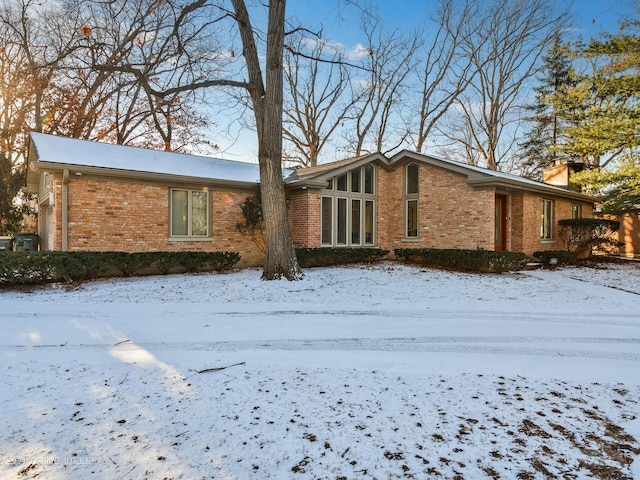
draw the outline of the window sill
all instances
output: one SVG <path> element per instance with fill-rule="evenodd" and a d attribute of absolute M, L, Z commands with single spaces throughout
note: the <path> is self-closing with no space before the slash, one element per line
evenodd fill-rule
<path fill-rule="evenodd" d="M 404 242 L 412 243 L 419 242 L 420 240 L 420 239 L 416 237 L 417 238 L 409 237 L 403 237 L 402 240 Z"/>
<path fill-rule="evenodd" d="M 556 243 L 556 240 L 554 239 L 541 239 L 540 242 L 542 244 L 552 244 Z"/>
<path fill-rule="evenodd" d="M 209 242 L 213 241 L 213 237 L 170 237 L 168 242 Z"/>

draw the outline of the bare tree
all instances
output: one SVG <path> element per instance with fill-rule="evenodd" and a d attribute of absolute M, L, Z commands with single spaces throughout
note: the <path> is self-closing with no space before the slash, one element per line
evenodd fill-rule
<path fill-rule="evenodd" d="M 294 153 L 287 156 L 287 160 L 304 166 L 316 166 L 322 150 L 337 130 L 349 119 L 356 101 L 349 75 L 349 68 L 339 47 L 314 38 L 299 38 L 296 49 L 290 48 L 285 51 L 285 77 L 288 94 L 285 99 L 284 122 L 283 132 L 286 140 L 292 145 Z M 305 56 L 298 53 L 302 51 L 306 51 Z"/>
<path fill-rule="evenodd" d="M 57 36 L 56 32 L 61 29 L 68 33 L 74 18 L 70 18 L 55 6 L 41 5 L 33 0 L 17 0 L 3 4 L 0 8 L 0 33 L 2 42 L 5 82 L 8 81 L 12 89 L 3 89 L 3 99 L 2 106 L 6 123 L 3 123 L 3 150 L 15 161 L 20 162 L 25 150 L 27 133 L 32 130 L 41 131 L 51 122 L 51 105 L 59 100 L 65 94 L 57 90 L 63 82 L 59 74 L 62 63 L 76 49 L 75 42 L 77 37 L 73 35 Z M 34 15 L 36 9 L 38 14 Z"/>
<path fill-rule="evenodd" d="M 87 100 L 110 108 L 109 123 L 100 123 L 100 135 L 120 143 L 134 143 L 171 150 L 185 146 L 188 140 L 207 143 L 203 137 L 194 135 L 198 126 L 205 127 L 208 123 L 204 117 L 196 113 L 197 91 L 207 86 L 203 80 L 226 64 L 226 54 L 217 48 L 210 26 L 220 19 L 208 20 L 206 12 L 211 8 L 205 0 L 185 2 L 143 0 L 139 2 L 87 2 L 91 21 L 96 22 L 85 30 L 83 73 L 93 81 L 87 87 Z M 102 97 L 98 94 L 105 84 L 109 86 Z M 87 104 L 92 112 L 95 106 Z"/>
<path fill-rule="evenodd" d="M 254 29 L 244 0 L 231 0 L 232 9 L 226 8 L 223 2 L 210 4 L 208 0 L 194 0 L 186 3 L 169 0 L 161 2 L 147 0 L 141 11 L 155 11 L 153 5 L 167 5 L 168 11 L 159 25 L 132 31 L 130 35 L 139 46 L 154 45 L 158 47 L 140 51 L 134 47 L 118 55 L 104 54 L 98 41 L 93 44 L 94 53 L 93 68 L 99 71 L 129 75 L 135 79 L 148 97 L 169 104 L 179 96 L 211 87 L 228 87 L 240 89 L 248 94 L 254 115 L 257 132 L 262 204 L 265 222 L 265 264 L 262 278 L 269 280 L 285 277 L 290 280 L 301 279 L 303 275 L 297 261 L 289 227 L 282 169 L 283 67 L 283 57 L 285 30 L 285 0 L 269 0 L 265 47 L 266 53 L 264 75 L 258 46 L 262 39 L 261 32 Z M 217 49 L 216 36 L 221 31 L 238 35 L 243 48 L 244 68 L 234 69 L 235 49 Z M 225 24 L 228 19 L 232 20 L 235 30 Z M 155 42 L 156 36 L 162 36 L 163 41 Z M 158 52 L 165 52 L 161 59 Z M 110 8 L 115 2 L 107 2 Z"/>
<path fill-rule="evenodd" d="M 406 82 L 414 66 L 416 50 L 422 41 L 421 35 L 415 34 L 404 37 L 397 31 L 387 34 L 382 31 L 379 19 L 365 12 L 362 27 L 367 39 L 367 44 L 363 52 L 363 68 L 367 73 L 366 77 L 355 79 L 357 102 L 355 108 L 355 124 L 352 133 L 347 133 L 348 151 L 355 156 L 376 151 L 387 153 L 399 147 L 408 137 L 410 133 L 408 126 L 402 124 L 400 111 L 405 105 L 404 95 L 407 91 Z"/>
<path fill-rule="evenodd" d="M 248 78 L 245 86 L 251 98 L 258 136 L 258 153 L 260 170 L 261 196 L 265 222 L 265 249 L 266 259 L 262 277 L 265 281 L 284 277 L 290 280 L 300 279 L 303 275 L 296 258 L 289 226 L 282 167 L 283 87 L 283 58 L 285 31 L 285 0 L 269 0 L 266 45 L 265 75 L 264 80 L 256 42 L 255 33 L 244 0 L 231 0 L 235 13 L 235 18 L 242 43 Z"/>
<path fill-rule="evenodd" d="M 22 154 L 17 155 L 12 152 L 24 152 L 28 132 L 34 130 L 80 138 L 93 139 L 171 149 L 184 147 L 189 140 L 202 144 L 207 142 L 199 133 L 198 127 L 207 125 L 202 116 L 196 113 L 195 98 L 190 92 L 159 98 L 134 74 L 120 67 L 126 63 L 142 68 L 141 76 L 151 79 L 154 87 L 166 90 L 190 81 L 210 54 L 203 49 L 197 26 L 203 23 L 194 20 L 193 3 L 180 10 L 170 1 L 144 0 L 140 2 L 98 2 L 91 0 L 74 0 L 46 3 L 33 0 L 8 0 L 0 9 L 0 36 L 6 61 L 12 71 L 21 72 L 12 82 L 13 101 L 3 101 L 1 107 L 11 121 L 3 124 L 5 151 L 13 161 L 20 163 Z"/>
<path fill-rule="evenodd" d="M 540 66 L 538 60 L 553 37 L 552 33 L 568 18 L 568 11 L 543 0 L 496 0 L 481 14 L 475 15 L 467 25 L 468 33 L 464 35 L 465 53 L 473 63 L 474 79 L 464 93 L 457 98 L 454 109 L 457 115 L 446 128 L 439 131 L 459 147 L 466 162 L 484 164 L 487 168 L 498 170 L 509 162 L 512 150 L 516 145 L 521 110 L 525 102 L 523 98 L 530 91 L 526 87 L 530 79 L 534 78 Z"/>
<path fill-rule="evenodd" d="M 439 121 L 449 110 L 458 97 L 467 87 L 474 77 L 471 71 L 472 62 L 471 57 L 462 55 L 462 48 L 469 36 L 475 32 L 467 26 L 477 12 L 476 0 L 439 0 L 437 10 L 431 21 L 437 27 L 429 43 L 425 44 L 424 55 L 421 62 L 422 70 L 416 75 L 420 82 L 419 107 L 410 109 L 412 131 L 412 141 L 416 151 L 421 152 Z M 419 115 L 414 115 L 417 109 Z M 432 30 L 427 28 L 428 33 Z"/>

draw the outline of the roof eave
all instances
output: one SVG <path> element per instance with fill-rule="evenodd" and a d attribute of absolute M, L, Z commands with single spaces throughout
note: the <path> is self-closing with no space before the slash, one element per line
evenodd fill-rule
<path fill-rule="evenodd" d="M 555 196 L 560 196 L 588 202 L 595 203 L 596 199 L 590 196 L 574 191 L 546 185 L 542 184 L 538 185 L 526 184 L 513 180 L 492 177 L 486 178 L 479 177 L 470 177 L 467 182 L 468 185 L 478 188 L 487 187 L 501 188 L 507 190 L 514 190 L 526 192 L 532 192 Z"/>
<path fill-rule="evenodd" d="M 260 183 L 258 182 L 233 180 L 162 173 L 146 172 L 130 170 L 125 170 L 102 167 L 83 166 L 74 164 L 65 164 L 57 162 L 49 162 L 41 160 L 37 160 L 31 164 L 34 171 L 44 170 L 55 171 L 62 171 L 67 170 L 76 174 L 85 175 L 107 176 L 112 178 L 134 180 L 168 183 L 217 185 L 222 186 L 233 186 L 241 188 L 254 188 Z"/>
<path fill-rule="evenodd" d="M 378 152 L 379 153 L 374 153 L 360 157 L 354 157 L 353 162 L 343 164 L 334 168 L 330 168 L 314 174 L 306 175 L 304 173 L 304 169 L 298 170 L 299 181 L 304 182 L 316 182 L 327 181 L 331 178 L 353 169 L 359 166 L 375 161 L 377 161 L 384 166 L 388 166 L 388 159 L 383 154 Z"/>

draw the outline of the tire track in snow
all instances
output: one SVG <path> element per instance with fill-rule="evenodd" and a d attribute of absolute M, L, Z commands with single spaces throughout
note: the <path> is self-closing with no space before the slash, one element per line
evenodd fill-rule
<path fill-rule="evenodd" d="M 3 350 L 22 350 L 48 348 L 71 350 L 101 350 L 118 351 L 147 350 L 152 352 L 167 351 L 201 351 L 222 352 L 255 350 L 276 351 L 334 351 L 355 352 L 366 351 L 444 353 L 468 353 L 494 355 L 524 355 L 529 356 L 594 358 L 640 362 L 640 338 L 552 337 L 548 336 L 528 337 L 505 336 L 501 337 L 472 337 L 443 336 L 439 337 L 376 338 L 314 339 L 290 339 L 207 342 L 162 342 L 122 343 L 115 345 L 100 344 L 80 345 L 2 346 Z"/>

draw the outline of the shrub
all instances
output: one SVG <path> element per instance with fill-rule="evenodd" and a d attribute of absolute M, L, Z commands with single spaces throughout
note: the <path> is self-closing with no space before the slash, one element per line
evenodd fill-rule
<path fill-rule="evenodd" d="M 40 283 L 63 280 L 70 281 L 74 280 L 78 281 L 102 277 L 123 275 L 125 276 L 174 272 L 223 271 L 231 268 L 241 259 L 237 252 L 143 252 L 137 253 L 115 252 L 7 252 L 1 251 L 0 256 L 0 286 L 10 284 Z"/>
<path fill-rule="evenodd" d="M 397 257 L 408 262 L 433 267 L 445 268 L 454 270 L 493 273 L 498 273 L 523 269 L 527 262 L 528 258 L 524 253 L 482 250 L 444 249 L 416 248 L 412 249 L 395 249 L 394 252 Z"/>
<path fill-rule="evenodd" d="M 338 265 L 363 262 L 372 262 L 380 259 L 388 255 L 390 251 L 377 248 L 341 248 L 322 247 L 318 248 L 296 248 L 296 255 L 300 266 L 304 268 L 309 267 Z"/>
<path fill-rule="evenodd" d="M 262 210 L 261 195 L 259 187 L 253 195 L 247 197 L 240 206 L 245 223 L 240 223 L 236 224 L 237 230 L 244 234 L 249 235 L 258 248 L 264 253 L 266 252 L 265 243 L 264 219 Z"/>
<path fill-rule="evenodd" d="M 620 245 L 613 235 L 620 228 L 620 222 L 612 220 L 589 218 L 579 218 L 575 219 L 564 219 L 558 221 L 559 229 L 559 237 L 562 240 L 567 251 L 576 252 L 579 257 L 590 256 L 594 248 L 599 248 L 616 247 Z"/>

